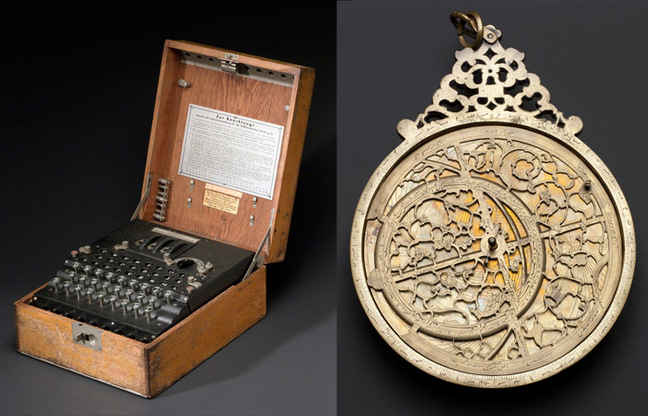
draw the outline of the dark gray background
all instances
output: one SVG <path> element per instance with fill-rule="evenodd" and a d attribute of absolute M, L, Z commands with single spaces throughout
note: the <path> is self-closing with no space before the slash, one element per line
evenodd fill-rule
<path fill-rule="evenodd" d="M 0 263 L 0 414 L 124 414 L 331 415 L 336 408 L 335 228 L 335 3 L 320 6 L 316 15 L 299 3 L 194 2 L 142 2 L 98 2 L 76 5 L 58 1 L 50 11 L 32 3 L 3 9 L 0 130 L 2 151 L 1 178 L 2 185 Z M 138 202 L 141 190 L 164 39 L 181 39 L 313 67 L 317 75 L 286 260 L 268 267 L 268 316 L 153 400 L 148 400 L 16 353 L 13 302 L 49 280 L 71 249 L 94 240 L 128 221 Z"/>
<path fill-rule="evenodd" d="M 372 414 L 379 415 L 432 414 L 436 415 L 493 414 L 557 415 L 568 414 L 647 414 L 648 344 L 645 264 L 643 242 L 648 230 L 646 186 L 646 94 L 645 69 L 648 62 L 645 43 L 645 26 L 639 22 L 648 14 L 646 2 L 626 1 L 458 1 L 450 2 L 423 0 L 400 2 L 358 0 L 338 3 L 338 335 L 338 406 L 340 415 Z M 562 373 L 533 385 L 507 390 L 477 390 L 440 381 L 409 364 L 388 346 L 370 324 L 354 292 L 349 265 L 348 244 L 353 212 L 365 184 L 376 167 L 401 141 L 394 127 L 403 118 L 413 119 L 429 105 L 442 77 L 451 72 L 455 51 L 461 48 L 448 15 L 453 11 L 479 11 L 485 24 L 493 24 L 503 32 L 502 46 L 515 48 L 525 53 L 527 70 L 538 75 L 551 94 L 552 103 L 566 115 L 581 116 L 585 130 L 578 136 L 604 160 L 622 187 L 634 216 L 638 251 L 633 286 L 623 312 L 612 330 L 589 355 Z"/>

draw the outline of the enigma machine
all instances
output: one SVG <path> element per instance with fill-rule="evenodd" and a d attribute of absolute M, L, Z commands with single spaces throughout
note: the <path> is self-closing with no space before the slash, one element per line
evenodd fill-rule
<path fill-rule="evenodd" d="M 444 380 L 465 385 L 490 388 L 510 387 L 540 381 L 576 363 L 602 339 L 619 315 L 629 292 L 635 261 L 635 235 L 629 208 L 617 182 L 603 163 L 577 136 L 584 125 L 580 118 L 559 113 L 537 75 L 526 71 L 523 52 L 500 45 L 501 32 L 491 25 L 484 26 L 478 13 L 454 13 L 450 16 L 464 48 L 455 53 L 456 63 L 434 94 L 432 102 L 415 120 L 402 120 L 397 128 L 404 141 L 379 165 L 363 192 L 354 218 L 351 241 L 351 265 L 357 294 L 374 327 L 396 352 L 416 367 Z"/>
<path fill-rule="evenodd" d="M 251 251 L 214 241 L 176 232 L 136 218 L 124 227 L 109 234 L 95 243 L 75 249 L 46 287 L 38 291 L 34 296 L 32 304 L 41 308 L 144 342 L 150 342 L 163 332 L 227 288 L 243 279 L 254 255 Z M 80 342 L 87 342 L 80 333 Z"/>
<path fill-rule="evenodd" d="M 284 258 L 314 79 L 313 69 L 182 41 L 167 41 L 164 49 L 141 200 L 130 222 L 95 242 L 74 248 L 45 285 L 15 303 L 18 350 L 22 353 L 146 397 L 155 396 L 266 315 L 265 291 L 266 263 L 277 262 Z"/>

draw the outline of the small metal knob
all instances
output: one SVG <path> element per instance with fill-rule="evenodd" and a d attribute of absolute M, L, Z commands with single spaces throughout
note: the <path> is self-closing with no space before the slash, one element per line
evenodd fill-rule
<path fill-rule="evenodd" d="M 167 304 L 169 304 L 172 296 L 173 294 L 174 293 L 170 291 L 166 291 L 164 294 L 165 298 L 166 298 Z"/>
<path fill-rule="evenodd" d="M 51 281 L 52 285 L 53 285 L 55 293 L 56 292 L 58 292 L 58 284 L 60 283 L 61 279 L 57 277 L 54 277 Z"/>
<path fill-rule="evenodd" d="M 150 321 L 151 317 L 151 313 L 153 309 L 151 306 L 147 306 L 144 310 L 144 313 L 145 311 L 147 321 Z"/>
<path fill-rule="evenodd" d="M 127 307 L 129 303 L 130 302 L 126 299 L 122 299 L 120 303 L 120 304 L 122 307 L 123 314 L 126 314 L 127 312 Z"/>
<path fill-rule="evenodd" d="M 115 302 L 117 301 L 118 297 L 119 296 L 113 295 L 112 295 L 108 297 L 108 299 L 111 305 L 111 310 L 113 310 L 114 312 L 115 306 Z"/>
<path fill-rule="evenodd" d="M 70 295 L 70 289 L 71 283 L 69 281 L 65 281 L 63 284 L 64 290 L 65 288 L 66 296 L 68 296 Z"/>
<path fill-rule="evenodd" d="M 106 292 L 102 291 L 99 292 L 98 291 L 96 295 L 99 301 L 100 307 L 103 307 L 104 305 L 104 297 L 106 296 Z"/>
<path fill-rule="evenodd" d="M 138 309 L 140 308 L 141 304 L 139 303 L 133 303 L 132 306 L 132 308 L 134 312 L 135 318 L 139 317 L 138 316 Z"/>
<path fill-rule="evenodd" d="M 142 283 L 140 287 L 140 290 L 145 294 L 147 294 L 150 288 L 150 287 L 149 283 Z"/>
<path fill-rule="evenodd" d="M 73 287 L 76 292 L 77 296 L 77 299 L 80 300 L 81 292 L 81 291 L 83 288 L 83 286 L 79 284 L 78 284 Z"/>

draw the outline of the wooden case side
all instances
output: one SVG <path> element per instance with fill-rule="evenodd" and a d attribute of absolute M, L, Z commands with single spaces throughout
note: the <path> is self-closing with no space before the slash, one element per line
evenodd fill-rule
<path fill-rule="evenodd" d="M 148 347 L 150 397 L 154 397 L 226 345 L 264 317 L 266 313 L 266 271 L 264 265 L 241 283 L 228 289 L 202 307 L 151 343 Z"/>
<path fill-rule="evenodd" d="M 73 320 L 28 304 L 40 288 L 14 303 L 15 311 L 17 349 L 21 353 L 135 393 L 144 396 L 149 394 L 147 375 L 147 352 L 144 344 L 110 332 L 101 330 L 101 352 L 84 345 L 78 344 L 73 341 L 72 328 Z"/>
<path fill-rule="evenodd" d="M 177 107 L 169 105 L 178 101 L 178 96 L 181 92 L 173 81 L 180 78 L 182 66 L 180 64 L 181 57 L 173 52 L 168 46 L 169 41 L 166 41 L 162 57 L 160 69 L 152 123 L 146 162 L 146 168 L 142 190 L 141 197 L 145 197 L 149 173 L 155 174 L 154 165 L 169 165 L 171 155 L 163 140 L 171 134 L 176 121 L 176 117 Z M 139 213 L 139 219 L 145 219 L 145 210 L 150 205 L 154 205 L 157 182 L 151 181 L 150 194 Z M 157 173 L 155 180 L 162 176 Z"/>
<path fill-rule="evenodd" d="M 289 140 L 290 146 L 283 161 L 283 165 L 279 171 L 282 175 L 277 178 L 280 188 L 276 211 L 273 223 L 273 233 L 270 240 L 268 257 L 264 261 L 268 263 L 284 261 L 287 244 L 301 161 L 315 77 L 314 69 L 306 68 L 301 71 L 296 80 L 296 85 L 293 89 L 293 96 L 291 100 L 294 104 L 290 114 L 291 120 L 285 133 Z"/>

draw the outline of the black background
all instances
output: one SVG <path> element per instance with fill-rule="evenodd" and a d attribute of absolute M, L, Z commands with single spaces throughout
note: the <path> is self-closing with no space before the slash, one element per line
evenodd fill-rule
<path fill-rule="evenodd" d="M 303 3 L 275 2 L 124 2 L 56 3 L 51 9 L 29 2 L 3 8 L 0 118 L 2 191 L 0 265 L 0 414 L 333 414 L 336 409 L 335 237 L 335 3 L 320 4 L 316 13 Z M 47 281 L 72 248 L 91 242 L 127 222 L 139 201 L 163 47 L 165 39 L 185 40 L 316 68 L 317 75 L 286 260 L 268 267 L 268 314 L 263 320 L 153 400 L 147 400 L 16 353 L 13 302 Z"/>
<path fill-rule="evenodd" d="M 336 398 L 340 415 L 371 414 L 642 414 L 647 414 L 648 344 L 645 268 L 642 244 L 648 225 L 642 210 L 646 203 L 645 69 L 648 59 L 645 46 L 647 6 L 638 1 L 418 1 L 396 2 L 358 0 L 337 2 L 337 152 L 336 147 L 336 4 L 308 3 L 136 2 L 57 3 L 49 9 L 29 3 L 3 7 L 0 103 L 1 174 L 0 317 L 0 414 L 335 414 Z M 637 239 L 637 261 L 632 290 L 618 322 L 593 352 L 564 372 L 534 385 L 504 390 L 478 390 L 445 383 L 416 369 L 391 350 L 369 323 L 354 293 L 348 261 L 348 241 L 354 209 L 367 179 L 383 158 L 401 142 L 394 127 L 403 118 L 413 119 L 427 106 L 442 77 L 450 72 L 459 45 L 448 17 L 453 10 L 479 10 L 486 24 L 493 24 L 504 33 L 502 44 L 526 53 L 528 70 L 539 75 L 560 112 L 581 117 L 585 127 L 579 137 L 603 159 L 621 185 L 632 211 Z M 163 43 L 165 38 L 187 40 L 317 68 L 317 75 L 286 261 L 269 267 L 268 316 L 155 399 L 147 400 L 16 353 L 12 303 L 47 280 L 68 251 L 125 223 L 137 204 L 141 189 Z"/>
<path fill-rule="evenodd" d="M 643 211 L 648 202 L 646 194 L 646 96 L 645 69 L 648 62 L 645 43 L 645 26 L 637 22 L 648 13 L 645 2 L 621 1 L 417 1 L 364 1 L 338 2 L 338 305 L 338 414 L 400 415 L 419 414 L 449 415 L 520 414 L 529 415 L 616 414 L 631 415 L 648 414 L 647 382 L 648 378 L 648 334 L 646 327 L 648 287 L 645 282 L 644 237 L 648 231 L 648 219 Z M 637 240 L 637 260 L 632 290 L 616 325 L 588 356 L 558 375 L 532 385 L 505 390 L 482 390 L 459 386 L 436 379 L 403 360 L 375 331 L 355 295 L 349 264 L 349 237 L 354 209 L 365 185 L 377 165 L 402 141 L 394 128 L 402 118 L 414 119 L 429 105 L 442 77 L 451 72 L 455 51 L 461 48 L 448 16 L 453 11 L 479 11 L 485 24 L 493 24 L 503 32 L 502 44 L 526 53 L 526 69 L 538 75 L 551 94 L 551 102 L 566 115 L 576 115 L 582 118 L 585 130 L 578 136 L 602 158 L 622 187 L 634 217 Z"/>

